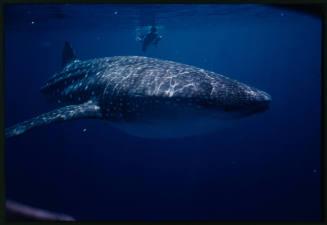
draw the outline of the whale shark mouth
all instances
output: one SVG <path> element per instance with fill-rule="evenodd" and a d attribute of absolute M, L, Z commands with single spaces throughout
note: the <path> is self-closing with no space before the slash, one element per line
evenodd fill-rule
<path fill-rule="evenodd" d="M 259 91 L 258 89 L 256 97 L 256 101 L 248 107 L 245 110 L 245 115 L 257 114 L 260 113 L 264 112 L 269 109 L 269 107 L 271 100 L 272 100 L 270 95 L 267 93 L 263 91 Z"/>
<path fill-rule="evenodd" d="M 256 108 L 251 111 L 254 115 L 256 113 L 260 113 L 264 112 L 269 109 L 269 103 L 261 103 L 260 105 L 255 107 Z"/>
<path fill-rule="evenodd" d="M 268 110 L 269 109 L 270 101 L 271 100 L 267 101 L 260 102 L 246 109 L 243 115 L 244 116 L 249 116 L 249 115 L 262 113 Z"/>

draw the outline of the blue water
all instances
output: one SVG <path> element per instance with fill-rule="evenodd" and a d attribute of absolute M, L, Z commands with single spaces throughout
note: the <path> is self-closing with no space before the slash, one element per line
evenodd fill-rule
<path fill-rule="evenodd" d="M 239 121 L 231 127 L 213 133 L 185 138 L 164 140 L 146 139 L 130 136 L 110 126 L 110 122 L 86 119 L 43 127 L 6 142 L 6 197 L 36 207 L 68 214 L 79 220 L 145 220 L 168 219 L 292 221 L 319 221 L 321 214 L 320 190 L 321 114 L 321 18 L 313 14 L 286 8 L 258 5 L 67 5 L 9 5 L 5 7 L 5 105 L 6 127 L 51 110 L 57 107 L 46 102 L 39 90 L 46 80 L 61 68 L 61 57 L 64 41 L 69 40 L 80 59 L 122 55 L 142 55 L 184 63 L 216 72 L 268 92 L 272 97 L 269 111 Z M 154 23 L 159 27 L 158 31 L 163 37 L 156 48 L 151 45 L 146 53 L 141 52 L 141 42 L 136 40 L 140 28 L 145 29 Z"/>

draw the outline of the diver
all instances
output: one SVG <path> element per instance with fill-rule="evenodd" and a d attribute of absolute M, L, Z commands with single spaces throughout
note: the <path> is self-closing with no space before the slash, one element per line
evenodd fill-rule
<path fill-rule="evenodd" d="M 151 31 L 151 32 L 147 34 L 143 41 L 142 51 L 145 52 L 148 46 L 152 43 L 153 43 L 153 44 L 156 48 L 158 43 L 162 38 L 162 36 L 158 35 L 157 30 L 154 26 L 152 26 Z"/>

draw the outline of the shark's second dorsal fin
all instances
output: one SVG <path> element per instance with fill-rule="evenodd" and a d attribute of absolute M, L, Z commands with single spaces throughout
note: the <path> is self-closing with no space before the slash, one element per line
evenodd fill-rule
<path fill-rule="evenodd" d="M 47 125 L 71 120 L 75 120 L 83 118 L 96 118 L 101 119 L 101 112 L 100 108 L 97 104 L 92 101 L 90 101 L 83 104 L 77 105 L 71 105 L 56 109 L 47 113 L 42 114 L 31 119 L 17 124 L 11 127 L 5 129 L 5 137 L 7 140 L 13 137 L 21 135 L 35 128 L 41 127 Z"/>
<path fill-rule="evenodd" d="M 62 68 L 63 68 L 70 63 L 75 60 L 77 60 L 77 59 L 76 55 L 69 42 L 66 41 L 64 47 L 62 55 Z"/>

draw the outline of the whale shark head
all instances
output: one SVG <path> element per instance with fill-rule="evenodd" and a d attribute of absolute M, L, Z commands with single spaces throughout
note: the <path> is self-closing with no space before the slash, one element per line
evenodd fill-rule
<path fill-rule="evenodd" d="M 212 84 L 213 88 L 211 91 L 210 97 L 207 102 L 209 108 L 211 108 L 223 113 L 227 118 L 241 118 L 249 116 L 254 114 L 261 113 L 269 109 L 269 105 L 271 101 L 271 96 L 267 93 L 258 89 L 249 86 L 234 80 L 223 78 L 226 80 L 223 82 L 216 82 Z"/>
<path fill-rule="evenodd" d="M 195 119 L 201 117 L 208 117 L 219 120 L 237 119 L 264 112 L 268 109 L 271 101 L 271 97 L 268 93 L 227 77 L 211 72 L 199 70 L 188 74 L 185 74 L 182 79 L 168 82 L 167 86 L 163 85 L 161 86 L 162 92 L 158 94 L 159 100 L 157 103 L 165 105 L 158 110 L 158 112 L 162 112 L 166 111 L 166 114 L 172 113 L 177 116 L 180 111 L 183 119 L 188 115 Z M 170 105 L 166 106 L 167 102 L 172 102 L 177 109 L 173 111 Z M 156 104 L 155 102 L 151 102 L 151 112 Z"/>

